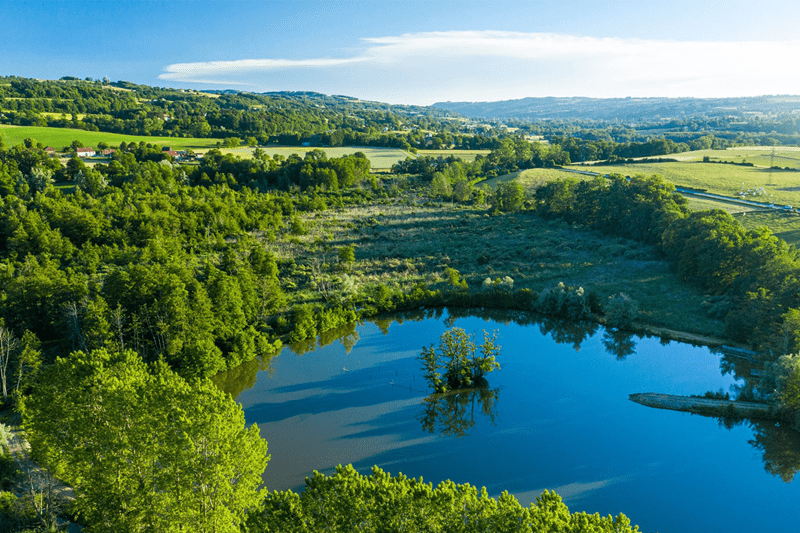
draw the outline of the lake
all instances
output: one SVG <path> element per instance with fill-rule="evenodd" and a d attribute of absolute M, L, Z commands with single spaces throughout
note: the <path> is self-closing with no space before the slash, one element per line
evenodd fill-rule
<path fill-rule="evenodd" d="M 253 362 L 218 378 L 244 407 L 248 423 L 257 422 L 272 456 L 264 476 L 267 488 L 302 490 L 304 479 L 315 469 L 329 474 L 337 464 L 351 463 L 364 474 L 375 464 L 395 476 L 398 472 L 436 484 L 445 479 L 486 487 L 493 497 L 506 489 L 526 505 L 546 489 L 556 490 L 572 511 L 615 515 L 623 512 L 644 532 L 795 531 L 800 498 L 800 483 L 791 482 L 800 466 L 800 435 L 768 422 L 727 424 L 714 418 L 648 408 L 629 401 L 629 393 L 652 392 L 687 395 L 723 390 L 734 396 L 744 383 L 730 372 L 721 372 L 721 356 L 704 347 L 606 332 L 602 327 L 519 316 L 454 316 L 442 310 L 408 318 L 365 323 L 326 336 L 315 346 L 287 348 L 267 362 Z M 422 346 L 437 343 L 440 335 L 454 325 L 482 339 L 482 331 L 499 330 L 501 370 L 488 374 L 488 390 L 431 396 L 417 359 Z M 722 360 L 722 366 L 730 371 L 737 362 Z"/>

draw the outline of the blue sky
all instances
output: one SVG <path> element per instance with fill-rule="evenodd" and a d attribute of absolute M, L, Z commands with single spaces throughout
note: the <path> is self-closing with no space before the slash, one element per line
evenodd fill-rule
<path fill-rule="evenodd" d="M 581 96 L 604 97 L 643 96 L 745 96 L 767 94 L 800 94 L 800 33 L 800 1 L 741 2 L 737 1 L 559 1 L 543 0 L 425 1 L 405 0 L 185 1 L 19 2 L 0 0 L 1 74 L 50 79 L 66 76 L 102 78 L 178 88 L 235 89 L 259 92 L 284 90 L 315 91 L 394 103 L 429 104 L 438 101 L 489 101 L 536 96 Z"/>

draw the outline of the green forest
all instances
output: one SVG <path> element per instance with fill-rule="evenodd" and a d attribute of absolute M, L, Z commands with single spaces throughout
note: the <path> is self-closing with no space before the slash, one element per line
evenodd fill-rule
<path fill-rule="evenodd" d="M 457 216 L 446 227 L 451 236 L 475 223 L 524 228 L 547 223 L 624 243 L 630 253 L 657 255 L 686 286 L 702 294 L 707 306 L 691 311 L 719 324 L 725 338 L 754 348 L 763 360 L 763 385 L 747 392 L 748 399 L 772 403 L 782 419 L 800 429 L 800 355 L 800 292 L 800 253 L 765 229 L 746 230 L 725 211 L 689 211 L 686 200 L 659 176 L 605 177 L 553 180 L 529 192 L 513 181 L 484 188 L 482 180 L 521 169 L 569 164 L 574 147 L 565 140 L 541 144 L 498 127 L 476 134 L 449 113 L 374 104 L 307 93 L 207 95 L 103 81 L 67 80 L 45 82 L 4 77 L 0 86 L 3 121 L 134 134 L 255 138 L 258 143 L 369 144 L 412 148 L 438 136 L 442 147 L 491 148 L 491 153 L 468 162 L 456 157 L 411 156 L 387 173 L 375 174 L 363 153 L 329 159 L 322 148 L 310 146 L 305 156 L 272 156 L 260 145 L 247 160 L 212 149 L 198 162 L 178 163 L 159 146 L 142 142 L 119 145 L 106 160 L 89 162 L 67 152 L 63 162 L 33 138 L 17 146 L 0 145 L 0 376 L 4 422 L 0 443 L 0 531 L 56 531 L 71 519 L 93 532 L 146 531 L 535 531 L 638 531 L 627 518 L 571 513 L 555 493 L 545 492 L 527 508 L 507 493 L 491 499 L 485 489 L 445 482 L 437 486 L 374 469 L 367 477 L 347 466 L 308 478 L 303 493 L 275 492 L 262 485 L 270 436 L 245 423 L 242 407 L 209 380 L 214 375 L 362 319 L 421 307 L 502 308 L 600 323 L 620 331 L 633 331 L 656 312 L 618 291 L 556 283 L 527 285 L 492 267 L 492 257 L 475 257 L 478 270 L 466 275 L 448 258 L 400 250 L 398 260 L 370 256 L 383 242 L 377 235 L 392 209 Z M 493 339 L 487 335 L 483 355 L 464 377 L 446 373 L 437 383 L 442 389 L 474 382 L 495 368 Z M 647 141 L 635 152 L 634 140 L 616 144 L 621 158 L 684 150 L 670 140 Z M 433 376 L 439 364 L 431 346 L 428 359 Z M 369 270 L 389 269 L 387 275 L 370 275 Z"/>

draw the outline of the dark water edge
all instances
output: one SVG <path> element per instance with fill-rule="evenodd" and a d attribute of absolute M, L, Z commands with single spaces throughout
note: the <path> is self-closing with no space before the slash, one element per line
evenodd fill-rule
<path fill-rule="evenodd" d="M 435 310 L 343 328 L 304 346 L 288 347 L 269 361 L 253 361 L 216 378 L 219 386 L 235 395 L 244 407 L 248 422 L 257 422 L 273 456 L 264 477 L 267 488 L 302 490 L 303 479 L 315 469 L 328 473 L 338 464 L 351 463 L 366 474 L 374 463 L 392 474 L 401 473 L 435 483 L 447 479 L 486 487 L 493 496 L 506 489 L 527 504 L 545 489 L 556 490 L 573 511 L 625 514 L 644 531 L 791 531 L 800 499 L 800 484 L 792 482 L 800 466 L 800 436 L 777 423 L 718 419 L 648 408 L 628 401 L 629 393 L 648 392 L 687 395 L 722 389 L 734 396 L 748 384 L 739 376 L 749 376 L 749 369 L 711 352 L 708 348 L 606 331 L 595 324 L 581 324 L 496 312 L 475 316 L 462 311 Z M 423 346 L 437 342 L 439 335 L 453 324 L 480 335 L 481 329 L 501 331 L 501 371 L 488 375 L 489 387 L 482 390 L 431 396 L 415 358 Z"/>

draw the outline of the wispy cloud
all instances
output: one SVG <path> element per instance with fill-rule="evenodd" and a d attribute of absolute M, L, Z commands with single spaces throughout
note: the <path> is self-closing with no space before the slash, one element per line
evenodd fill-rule
<path fill-rule="evenodd" d="M 252 59 L 171 64 L 159 77 L 165 80 L 193 83 L 246 83 L 267 88 L 279 86 L 296 90 L 317 90 L 392 101 L 389 96 L 402 93 L 409 99 L 431 102 L 438 99 L 495 100 L 528 96 L 721 96 L 796 93 L 800 87 L 800 70 L 791 68 L 796 57 L 800 56 L 800 41 L 684 41 L 606 38 L 547 33 L 527 33 L 496 31 L 446 31 L 362 38 L 362 49 L 346 58 Z M 288 86 L 300 82 L 314 86 Z"/>
<path fill-rule="evenodd" d="M 325 68 L 367 61 L 367 57 L 359 57 L 355 58 L 335 59 L 303 59 L 299 60 L 277 59 L 247 59 L 227 61 L 215 61 L 171 64 L 164 68 L 165 72 L 159 75 L 159 79 L 189 82 L 200 82 L 199 77 L 218 75 L 226 75 L 284 68 Z M 206 79 L 201 82 L 208 82 Z"/>

